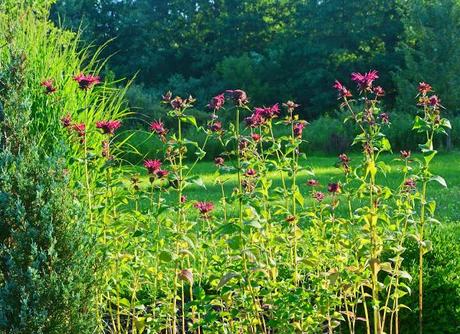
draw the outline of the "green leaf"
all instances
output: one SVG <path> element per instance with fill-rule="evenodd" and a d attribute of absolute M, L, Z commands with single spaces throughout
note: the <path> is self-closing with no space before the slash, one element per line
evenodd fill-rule
<path fill-rule="evenodd" d="M 197 178 L 193 178 L 191 181 L 198 186 L 203 188 L 206 189 L 206 186 L 202 178 L 200 177 L 195 177 Z"/>
<path fill-rule="evenodd" d="M 381 149 L 382 153 L 384 151 L 391 151 L 391 145 L 389 140 L 385 137 L 381 139 Z"/>
<path fill-rule="evenodd" d="M 241 245 L 242 245 L 242 241 L 240 236 L 235 236 L 235 237 L 228 239 L 227 242 L 230 248 L 234 250 L 236 250 L 240 249 Z"/>
<path fill-rule="evenodd" d="M 261 229 L 262 227 L 262 225 L 257 221 L 254 220 L 252 221 L 245 222 L 245 225 L 258 229 Z"/>
<path fill-rule="evenodd" d="M 190 115 L 186 115 L 188 116 L 182 116 L 181 119 L 182 122 L 191 124 L 196 127 L 197 127 L 197 122 L 195 117 Z"/>
<path fill-rule="evenodd" d="M 173 260 L 173 256 L 171 252 L 167 251 L 162 251 L 159 256 L 159 259 L 163 262 L 171 262 Z"/>
<path fill-rule="evenodd" d="M 145 328 L 145 317 L 138 317 L 137 319 L 136 317 L 135 324 L 136 328 L 139 334 L 142 334 L 144 332 Z"/>
<path fill-rule="evenodd" d="M 435 181 L 437 182 L 444 187 L 447 188 L 447 184 L 444 178 L 438 175 L 439 176 L 432 176 L 430 179 L 430 181 Z"/>
<path fill-rule="evenodd" d="M 302 206 L 304 206 L 304 198 L 302 194 L 301 194 L 299 190 L 296 190 L 295 195 L 294 195 L 297 202 Z"/>
<path fill-rule="evenodd" d="M 430 240 L 426 240 L 424 241 L 423 241 L 422 245 L 421 249 L 422 247 L 422 254 L 424 255 L 429 252 L 432 251 L 433 247 L 432 246 L 432 242 Z"/>
<path fill-rule="evenodd" d="M 219 289 L 228 283 L 231 279 L 236 278 L 241 276 L 241 275 L 235 272 L 228 272 L 230 273 L 226 273 L 220 280 L 217 286 L 217 289 Z"/>
<path fill-rule="evenodd" d="M 452 128 L 451 124 L 449 120 L 445 118 L 444 118 L 440 120 L 440 125 L 446 128 L 451 129 L 452 129 Z"/>

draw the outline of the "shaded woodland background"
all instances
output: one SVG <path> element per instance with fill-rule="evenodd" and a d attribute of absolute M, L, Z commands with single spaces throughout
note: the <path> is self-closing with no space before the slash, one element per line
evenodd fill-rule
<path fill-rule="evenodd" d="M 386 89 L 386 105 L 392 116 L 394 126 L 389 135 L 396 147 L 408 145 L 405 134 L 411 127 L 409 112 L 414 113 L 416 84 L 421 81 L 428 81 L 442 98 L 442 103 L 453 122 L 453 136 L 440 144 L 448 149 L 459 145 L 454 134 L 460 123 L 459 115 L 460 57 L 460 0 L 259 0 L 60 0 L 53 6 L 52 17 L 55 22 L 75 30 L 83 28 L 82 40 L 98 47 L 110 40 L 102 55 L 109 58 L 105 72 L 106 76 L 130 78 L 138 74 L 128 94 L 130 106 L 139 113 L 130 126 L 134 127 L 140 120 L 158 118 L 164 113 L 158 103 L 164 91 L 170 90 L 179 95 L 191 94 L 198 98 L 198 109 L 205 110 L 210 97 L 229 88 L 241 88 L 248 91 L 253 105 L 265 105 L 293 99 L 301 105 L 300 115 L 310 121 L 320 121 L 311 128 L 319 135 L 326 131 L 326 139 L 311 146 L 327 153 L 337 146 L 347 146 L 352 134 L 340 123 L 330 125 L 336 117 L 335 91 L 331 87 L 335 79 L 340 79 L 350 86 L 349 72 L 377 69 L 381 76 L 378 83 Z"/>

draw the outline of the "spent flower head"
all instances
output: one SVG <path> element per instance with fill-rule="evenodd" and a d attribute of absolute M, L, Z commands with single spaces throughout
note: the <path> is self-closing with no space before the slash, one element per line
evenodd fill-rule
<path fill-rule="evenodd" d="M 243 106 L 249 102 L 248 96 L 247 96 L 246 92 L 240 89 L 235 89 L 237 90 L 226 90 L 226 93 L 230 94 L 230 96 L 233 100 L 236 106 L 242 107 Z"/>

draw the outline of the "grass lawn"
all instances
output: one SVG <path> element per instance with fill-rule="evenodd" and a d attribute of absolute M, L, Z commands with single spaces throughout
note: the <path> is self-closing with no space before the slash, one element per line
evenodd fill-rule
<path fill-rule="evenodd" d="M 446 180 L 448 187 L 444 188 L 436 182 L 431 182 L 429 186 L 429 197 L 437 201 L 437 217 L 444 221 L 460 221 L 460 169 L 460 152 L 438 154 L 432 163 L 432 170 L 435 175 L 441 175 Z M 308 193 L 311 189 L 306 185 L 306 181 L 311 178 L 317 178 L 322 186 L 320 190 L 326 192 L 326 187 L 329 182 L 341 181 L 343 178 L 343 171 L 335 166 L 339 158 L 332 156 L 311 156 L 302 164 L 312 168 L 315 176 L 308 175 L 304 170 L 298 177 L 298 183 L 304 196 L 309 197 Z M 201 162 L 196 165 L 192 174 L 199 174 L 204 182 L 205 188 L 194 185 L 187 187 L 185 192 L 188 201 L 197 201 L 195 200 L 216 202 L 220 199 L 221 193 L 221 186 L 215 182 L 218 176 L 216 172 L 217 169 L 213 162 Z M 393 161 L 398 155 L 385 155 L 381 159 L 392 166 L 391 172 L 384 177 L 381 174 L 381 181 L 385 184 L 394 187 L 401 183 L 403 179 L 399 168 L 402 164 L 397 161 Z M 230 195 L 232 190 L 236 185 L 237 178 L 235 174 L 226 174 L 221 178 L 225 180 L 224 189 L 226 195 Z M 141 187 L 148 187 L 149 182 L 143 167 L 135 167 L 133 170 L 141 175 Z M 281 179 L 280 175 L 273 172 L 271 174 L 274 184 L 272 188 L 281 185 Z M 361 158 L 357 155 L 351 154 L 352 163 L 358 163 Z M 306 201 L 307 206 L 310 201 Z"/>

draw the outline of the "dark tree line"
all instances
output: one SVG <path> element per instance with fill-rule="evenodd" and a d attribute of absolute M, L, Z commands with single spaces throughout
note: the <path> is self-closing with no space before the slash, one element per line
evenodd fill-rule
<path fill-rule="evenodd" d="M 254 104 L 270 103 L 292 98 L 300 103 L 305 117 L 314 118 L 323 113 L 333 110 L 335 105 L 335 92 L 330 88 L 335 78 L 347 81 L 350 72 L 376 68 L 381 74 L 380 84 L 386 88 L 388 106 L 400 109 L 413 104 L 414 83 L 426 79 L 436 88 L 448 110 L 455 111 L 459 97 L 456 91 L 460 61 L 457 43 L 460 36 L 460 1 L 454 0 L 209 0 L 58 0 L 53 9 L 53 18 L 74 29 L 84 28 L 83 39 L 100 45 L 113 38 L 104 51 L 105 56 L 112 55 L 107 67 L 118 76 L 131 77 L 139 71 L 136 83 L 158 95 L 163 89 L 174 89 L 181 94 L 192 93 L 202 100 L 227 88 L 243 88 L 250 92 Z"/>

